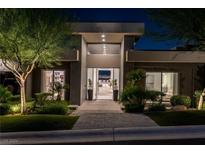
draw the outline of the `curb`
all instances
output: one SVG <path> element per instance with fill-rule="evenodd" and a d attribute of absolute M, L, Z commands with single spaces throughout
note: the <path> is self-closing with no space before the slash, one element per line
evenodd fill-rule
<path fill-rule="evenodd" d="M 68 130 L 50 131 L 28 132 L 18 132 L 4 133 L 0 133 L 0 144 L 57 144 L 65 144 L 98 143 L 105 143 L 107 142 L 114 143 L 126 141 L 137 141 L 168 140 L 172 140 L 205 139 L 205 125 L 200 125 L 198 126 L 180 126 L 158 127 L 145 127 L 123 128 L 113 128 L 101 129 L 79 130 Z"/>

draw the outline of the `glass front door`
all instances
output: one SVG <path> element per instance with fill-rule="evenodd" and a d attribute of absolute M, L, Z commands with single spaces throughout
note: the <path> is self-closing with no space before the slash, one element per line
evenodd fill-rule
<path fill-rule="evenodd" d="M 94 100 L 99 99 L 105 99 L 112 100 L 113 98 L 113 92 L 114 88 L 119 90 L 119 68 L 88 68 L 87 71 L 87 89 L 92 89 L 93 91 L 93 98 Z"/>

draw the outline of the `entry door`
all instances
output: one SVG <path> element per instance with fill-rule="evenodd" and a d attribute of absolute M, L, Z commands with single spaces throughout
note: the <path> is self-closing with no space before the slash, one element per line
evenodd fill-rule
<path fill-rule="evenodd" d="M 120 72 L 119 68 L 88 68 L 87 71 L 87 89 L 92 88 L 93 90 L 93 98 L 94 100 L 99 99 L 107 99 L 112 100 L 113 98 L 113 94 L 114 82 L 115 80 L 115 89 L 119 89 L 120 85 L 119 87 L 120 77 L 119 79 Z M 92 81 L 89 83 L 92 83 L 90 86 L 88 81 Z"/>
<path fill-rule="evenodd" d="M 107 99 L 112 100 L 113 96 L 113 83 L 112 85 L 113 79 L 113 69 L 105 68 L 101 68 L 97 69 L 97 87 L 96 85 L 97 89 L 97 99 Z"/>

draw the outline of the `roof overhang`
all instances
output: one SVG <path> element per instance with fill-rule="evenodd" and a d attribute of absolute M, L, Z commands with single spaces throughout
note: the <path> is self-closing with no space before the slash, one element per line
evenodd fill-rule
<path fill-rule="evenodd" d="M 90 23 L 86 22 L 80 23 L 73 23 L 73 34 L 75 34 L 82 35 L 86 42 L 91 43 L 103 43 L 102 41 L 101 35 L 103 34 L 106 35 L 106 40 L 104 43 L 121 43 L 122 40 L 124 35 L 140 36 L 143 35 L 144 31 L 144 23 L 104 23 L 100 22 L 96 23 L 94 22 Z"/>
<path fill-rule="evenodd" d="M 151 63 L 149 62 L 155 63 L 153 62 L 160 63 L 205 63 L 205 52 L 201 51 L 127 51 L 126 54 L 126 61 L 129 62 L 144 62 Z"/>

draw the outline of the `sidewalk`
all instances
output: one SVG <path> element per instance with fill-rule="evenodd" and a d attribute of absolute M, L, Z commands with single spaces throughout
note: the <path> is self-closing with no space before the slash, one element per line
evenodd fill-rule
<path fill-rule="evenodd" d="M 93 144 L 100 143 L 119 143 L 125 141 L 157 141 L 180 140 L 201 139 L 205 139 L 205 125 L 201 125 L 199 126 L 182 126 L 160 127 L 146 127 L 124 128 L 95 129 L 91 130 L 70 130 L 52 131 L 26 132 L 0 133 L 0 144 L 84 144 L 95 143 Z"/>

